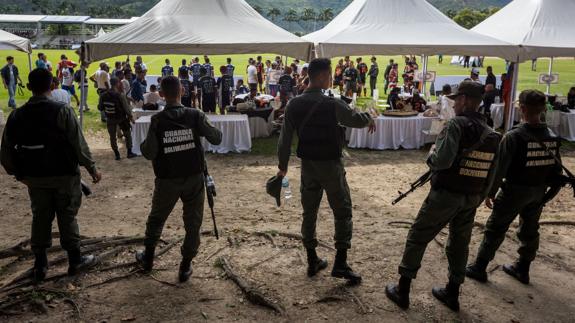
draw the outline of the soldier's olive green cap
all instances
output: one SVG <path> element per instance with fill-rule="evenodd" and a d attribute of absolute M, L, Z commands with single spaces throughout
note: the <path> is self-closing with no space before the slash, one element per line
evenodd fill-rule
<path fill-rule="evenodd" d="M 459 96 L 464 95 L 468 97 L 475 98 L 479 98 L 477 99 L 483 98 L 484 92 L 484 87 L 481 83 L 473 81 L 462 81 L 459 86 L 456 93 L 448 96 L 448 98 L 453 99 L 457 98 Z"/>
<path fill-rule="evenodd" d="M 278 207 L 281 206 L 281 195 L 282 183 L 283 177 L 275 176 L 274 176 L 267 181 L 266 186 L 266 190 L 268 194 L 276 199 L 276 203 Z"/>

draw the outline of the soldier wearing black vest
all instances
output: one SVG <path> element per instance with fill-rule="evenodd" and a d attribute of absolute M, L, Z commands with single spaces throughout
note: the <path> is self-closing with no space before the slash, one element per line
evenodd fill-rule
<path fill-rule="evenodd" d="M 457 93 L 450 97 L 454 99 L 457 117 L 449 121 L 437 141 L 426 162 L 433 172 L 430 192 L 409 232 L 403 257 L 399 269 L 400 279 L 398 285 L 392 283 L 386 287 L 386 296 L 406 310 L 409 306 L 409 296 L 411 280 L 415 279 L 427 246 L 443 228 L 449 225 L 450 234 L 446 247 L 446 252 L 449 264 L 449 282 L 445 288 L 432 288 L 433 295 L 454 311 L 459 311 L 459 289 L 464 280 L 470 240 L 476 211 L 485 198 L 493 181 L 495 157 L 501 136 L 487 126 L 485 118 L 478 111 L 483 95 L 483 86 L 479 83 L 464 81 L 460 85 Z"/>
<path fill-rule="evenodd" d="M 279 167 L 278 177 L 286 177 L 291 151 L 291 147 L 294 131 L 299 137 L 297 156 L 302 159 L 301 178 L 301 201 L 303 208 L 303 219 L 302 228 L 303 244 L 307 251 L 308 267 L 308 276 L 313 276 L 327 267 L 327 262 L 318 257 L 315 250 L 318 244 L 316 237 L 316 226 L 318 210 L 324 190 L 326 193 L 335 218 L 335 245 L 337 252 L 332 273 L 333 277 L 344 278 L 355 284 L 361 283 L 361 276 L 354 272 L 347 264 L 347 250 L 351 248 L 352 228 L 352 206 L 349 188 L 346 181 L 342 157 L 342 150 L 345 140 L 343 126 L 359 128 L 370 126 L 370 132 L 375 132 L 375 125 L 369 114 L 356 112 L 342 101 L 325 96 L 322 91 L 330 88 L 332 83 L 331 62 L 327 59 L 315 59 L 309 65 L 310 86 L 302 95 L 291 100 L 286 108 L 285 119 L 278 145 Z"/>
<path fill-rule="evenodd" d="M 122 83 L 119 79 L 114 77 L 110 81 L 111 88 L 102 93 L 99 99 L 98 109 L 106 114 L 107 128 L 109 134 L 111 146 L 116 160 L 120 160 L 121 158 L 117 143 L 117 130 L 119 127 L 125 140 L 127 152 L 127 158 L 133 158 L 137 156 L 132 151 L 131 121 L 134 122 L 130 106 L 124 93 Z"/>
<path fill-rule="evenodd" d="M 81 256 L 80 245 L 80 236 L 76 216 L 80 207 L 82 194 L 79 165 L 85 167 L 97 184 L 101 179 L 101 175 L 97 170 L 77 119 L 72 109 L 63 104 L 48 99 L 53 76 L 46 69 L 36 69 L 30 73 L 28 87 L 34 96 L 23 106 L 12 113 L 8 118 L 2 141 L 0 159 L 2 165 L 8 173 L 27 186 L 31 202 L 33 216 L 32 223 L 31 245 L 35 258 L 33 277 L 38 282 L 45 278 L 48 268 L 47 250 L 52 244 L 52 222 L 57 216 L 61 247 L 68 252 L 69 263 L 68 275 L 74 275 L 80 270 L 95 264 L 96 260 L 92 255 Z"/>
<path fill-rule="evenodd" d="M 204 137 L 212 144 L 217 145 L 221 143 L 222 133 L 211 125 L 204 113 L 196 109 L 185 108 L 181 103 L 182 88 L 178 78 L 172 76 L 162 79 L 160 94 L 166 99 L 166 108 L 161 112 L 153 116 L 147 137 L 141 146 L 142 153 L 147 159 L 152 160 L 154 172 L 156 177 L 151 211 L 147 221 L 145 237 L 145 251 L 139 251 L 135 256 L 146 271 L 152 271 L 155 248 L 157 243 L 161 236 L 164 224 L 178 200 L 182 199 L 183 207 L 183 217 L 186 234 L 181 250 L 182 256 L 179 273 L 179 279 L 182 283 L 188 280 L 192 272 L 191 261 L 197 255 L 200 242 L 200 229 L 203 217 L 205 194 L 203 173 L 204 167 L 204 158 L 201 146 L 200 137 Z"/>
<path fill-rule="evenodd" d="M 539 221 L 544 205 L 548 200 L 546 193 L 549 187 L 552 196 L 558 192 L 559 187 L 555 186 L 553 179 L 562 174 L 561 167 L 542 145 L 546 146 L 555 156 L 559 157 L 560 140 L 552 134 L 540 118 L 546 107 L 546 98 L 544 94 L 535 90 L 528 90 L 521 93 L 520 98 L 520 105 L 524 122 L 505 135 L 499 148 L 498 163 L 494 184 L 489 193 L 486 203 L 493 211 L 486 224 L 485 234 L 478 253 L 475 263 L 467 268 L 466 275 L 481 282 L 487 282 L 486 268 L 500 246 L 510 225 L 519 214 L 521 219 L 517 235 L 521 244 L 518 251 L 519 259 L 515 264 L 503 265 L 503 271 L 528 285 L 530 263 L 535 259 L 539 244 Z"/>

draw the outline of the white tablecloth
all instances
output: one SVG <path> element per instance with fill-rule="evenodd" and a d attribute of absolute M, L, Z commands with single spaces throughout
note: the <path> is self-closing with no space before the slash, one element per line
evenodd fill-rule
<path fill-rule="evenodd" d="M 369 134 L 367 128 L 359 129 L 352 129 L 348 147 L 353 148 L 367 148 L 377 150 L 395 149 L 396 150 L 401 148 L 408 149 L 418 149 L 426 143 L 433 142 L 433 137 L 424 135 L 423 130 L 429 130 L 432 120 L 439 118 L 429 118 L 420 116 L 403 118 L 399 117 L 390 117 L 382 116 L 376 119 L 377 132 L 373 134 Z"/>
<path fill-rule="evenodd" d="M 164 109 L 161 106 L 159 110 L 144 110 L 140 108 L 136 108 L 132 109 L 132 111 L 134 118 L 134 119 L 138 120 L 137 119 L 143 116 L 151 116 L 156 114 L 162 111 Z"/>
<path fill-rule="evenodd" d="M 248 117 L 244 115 L 228 115 L 224 116 L 218 115 L 207 115 L 210 122 L 223 133 L 222 143 L 217 146 L 211 145 L 204 139 L 201 140 L 205 151 L 225 154 L 231 152 L 249 152 L 252 145 Z M 141 155 L 140 146 L 145 139 L 147 135 L 151 120 L 151 116 L 144 116 L 137 119 L 132 131 L 133 146 L 133 152 L 137 154 Z"/>
<path fill-rule="evenodd" d="M 505 122 L 504 119 L 505 113 L 504 104 L 502 103 L 496 103 L 492 104 L 490 109 L 491 113 L 491 117 L 493 121 L 494 125 L 493 126 L 494 129 L 498 129 L 503 127 Z M 516 122 L 520 122 L 521 120 L 521 116 L 520 109 L 516 108 L 514 117 Z"/>
<path fill-rule="evenodd" d="M 272 111 L 267 121 L 260 117 L 252 117 L 248 119 L 249 121 L 250 132 L 251 138 L 266 138 L 270 136 L 272 131 L 273 126 L 272 122 L 274 117 L 274 112 Z"/>
<path fill-rule="evenodd" d="M 548 123 L 551 128 L 555 133 L 558 136 L 568 141 L 575 142 L 575 110 L 571 110 L 570 113 L 563 112 L 557 111 L 548 112 Z M 553 120 L 551 122 L 549 116 Z"/>

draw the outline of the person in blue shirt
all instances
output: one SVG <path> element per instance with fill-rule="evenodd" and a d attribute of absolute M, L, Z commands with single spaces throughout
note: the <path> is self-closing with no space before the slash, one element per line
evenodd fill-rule
<path fill-rule="evenodd" d="M 189 74 L 188 69 L 181 69 L 180 67 L 179 74 L 179 78 L 182 88 L 181 100 L 181 104 L 185 107 L 192 108 L 190 107 L 196 108 L 195 101 L 195 96 L 194 87 L 192 83 L 189 78 Z"/>
<path fill-rule="evenodd" d="M 226 107 L 231 105 L 231 98 L 234 85 L 233 79 L 231 75 L 229 75 L 227 71 L 228 71 L 227 66 L 221 66 L 220 71 L 222 75 L 217 81 L 217 86 L 219 90 L 220 98 L 220 114 L 224 115 Z"/>
<path fill-rule="evenodd" d="M 199 63 L 199 58 L 197 57 L 193 59 L 190 68 L 192 75 L 192 81 L 197 88 L 199 80 L 201 76 L 201 72 L 202 64 Z"/>
<path fill-rule="evenodd" d="M 211 63 L 210 62 L 210 58 L 209 60 L 208 56 L 204 56 L 204 60 L 205 62 L 203 66 L 206 70 L 207 71 L 207 75 L 213 78 L 214 76 L 214 69 Z"/>
<path fill-rule="evenodd" d="M 234 75 L 235 67 L 232 63 L 232 59 L 231 58 L 227 58 L 227 63 L 226 67 L 227 71 L 227 75 L 231 76 L 233 80 Z"/>
<path fill-rule="evenodd" d="M 209 75 L 207 70 L 203 66 L 201 69 L 201 74 L 202 76 L 199 81 L 199 86 L 201 93 L 201 104 L 202 110 L 206 113 L 216 113 L 216 82 L 214 78 Z"/>
<path fill-rule="evenodd" d="M 162 68 L 161 73 L 162 77 L 173 76 L 174 72 L 174 70 L 172 66 L 170 64 L 170 60 L 168 59 L 165 60 L 166 65 Z"/>
<path fill-rule="evenodd" d="M 146 73 L 142 70 L 138 70 L 136 73 L 136 78 L 133 82 L 131 88 L 131 96 L 134 102 L 138 103 L 139 102 L 144 102 L 144 95 L 146 92 L 146 84 L 145 77 Z"/>
<path fill-rule="evenodd" d="M 178 71 L 178 75 L 182 74 L 183 72 L 184 71 L 189 74 L 190 69 L 187 64 L 187 60 L 186 59 L 182 59 L 182 66 L 180 66 Z"/>

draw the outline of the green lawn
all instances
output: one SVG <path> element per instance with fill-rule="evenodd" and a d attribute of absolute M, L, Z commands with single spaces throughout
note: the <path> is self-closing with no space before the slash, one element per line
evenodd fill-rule
<path fill-rule="evenodd" d="M 552 93 L 566 94 L 569 88 L 575 85 L 575 59 L 556 59 L 554 65 L 554 71 L 560 74 L 560 83 L 553 86 Z M 547 72 L 549 59 L 540 59 L 538 63 L 538 72 L 531 72 L 531 63 L 527 62 L 521 65 L 520 70 L 519 90 L 533 88 L 545 90 L 545 85 L 537 84 L 538 74 Z M 144 61 L 147 65 L 150 75 L 158 75 L 164 63 L 164 59 L 169 58 L 175 68 L 179 67 L 183 58 L 189 60 L 195 56 L 202 56 L 201 54 L 184 56 L 180 55 L 150 56 L 143 56 Z M 437 75 L 468 75 L 469 71 L 458 66 L 449 65 L 451 57 L 445 55 L 443 64 L 438 64 L 437 57 L 430 57 L 428 70 L 437 72 Z M 97 101 L 97 95 L 94 88 L 90 86 L 88 101 L 89 106 L 93 108 L 86 116 L 86 129 L 96 130 L 104 128 L 99 121 L 99 115 L 95 108 Z M 42 50 L 55 67 L 61 54 L 65 54 L 73 60 L 77 60 L 77 56 L 73 51 L 53 50 Z M 8 54 L 14 56 L 17 64 L 21 71 L 26 71 L 28 67 L 28 59 L 26 54 L 14 51 L 3 51 L 2 62 Z M 254 55 L 232 55 L 233 63 L 236 67 L 236 75 L 245 74 L 245 68 L 248 58 L 258 56 Z M 499 76 L 505 70 L 505 63 L 502 59 L 489 58 L 485 59 L 485 66 L 493 66 L 495 74 Z M 393 58 L 400 63 L 400 69 L 403 69 L 401 56 L 377 56 L 382 75 L 389 58 Z M 225 65 L 225 60 L 229 55 L 211 56 L 212 63 L 218 72 L 218 66 Z M 6 113 L 8 112 L 7 103 L 8 95 L 6 90 L 2 88 L 0 92 L 0 106 Z M 24 96 L 17 96 L 18 105 L 24 103 L 31 93 L 26 92 Z M 93 63 L 88 70 L 90 74 L 96 71 L 99 63 Z M 112 66 L 114 62 L 126 58 L 122 57 L 105 60 Z M 263 54 L 264 59 L 273 59 L 276 55 L 268 54 Z M 380 93 L 383 93 L 383 84 L 382 77 L 380 77 L 379 86 Z M 369 57 L 365 56 L 363 61 L 368 61 Z M 135 61 L 135 56 L 131 56 L 131 61 Z M 25 74 L 22 79 L 26 82 Z M 481 74 L 485 74 L 483 68 Z M 34 62 L 36 57 L 32 56 Z"/>

